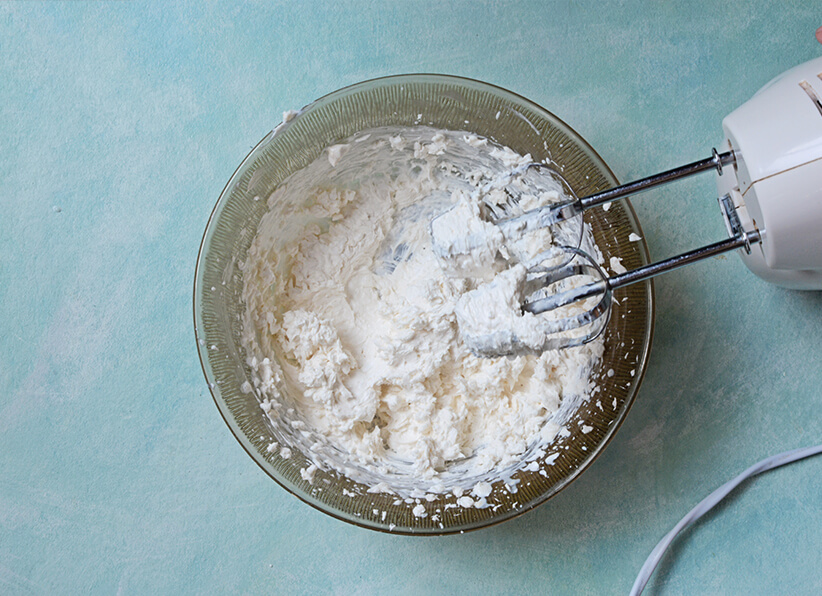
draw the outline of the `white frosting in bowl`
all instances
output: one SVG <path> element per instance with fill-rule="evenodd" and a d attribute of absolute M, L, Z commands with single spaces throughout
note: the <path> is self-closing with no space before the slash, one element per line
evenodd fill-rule
<path fill-rule="evenodd" d="M 274 191 L 242 267 L 244 311 L 242 342 L 253 377 L 253 389 L 283 442 L 273 446 L 284 457 L 296 448 L 313 462 L 302 474 L 309 482 L 317 469 L 333 469 L 378 491 L 393 492 L 401 496 L 473 490 L 462 506 L 482 506 L 493 482 L 523 468 L 552 442 L 572 412 L 593 391 L 591 372 L 602 356 L 602 340 L 563 351 L 493 359 L 475 357 L 463 339 L 457 314 L 477 288 L 497 283 L 501 292 L 485 292 L 495 301 L 487 307 L 470 303 L 472 321 L 488 313 L 524 326 L 516 293 L 524 258 L 551 242 L 550 232 L 541 231 L 515 242 L 506 242 L 488 219 L 489 206 L 510 203 L 511 193 L 488 183 L 531 160 L 470 134 L 417 128 L 368 130 L 326 150 L 321 158 L 289 178 Z M 545 188 L 543 193 L 529 189 L 518 197 L 527 209 L 557 196 L 557 188 Z M 464 242 L 466 233 L 483 242 Z"/>

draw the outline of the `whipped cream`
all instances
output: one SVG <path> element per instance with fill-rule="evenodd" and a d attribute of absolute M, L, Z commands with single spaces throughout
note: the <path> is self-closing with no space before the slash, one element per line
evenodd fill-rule
<path fill-rule="evenodd" d="M 330 147 L 314 163 L 294 174 L 268 198 L 269 212 L 263 217 L 242 268 L 245 306 L 242 339 L 255 393 L 272 424 L 280 451 L 298 450 L 310 460 L 301 477 L 311 483 L 319 471 L 335 471 L 369 487 L 369 491 L 394 493 L 410 502 L 415 516 L 426 515 L 421 496 L 452 493 L 463 507 L 490 507 L 493 484 L 544 458 L 563 424 L 593 389 L 591 372 L 603 353 L 602 341 L 566 350 L 493 359 L 474 356 L 461 326 L 492 324 L 539 343 L 538 316 L 521 314 L 519 293 L 525 276 L 524 262 L 551 243 L 550 231 L 542 230 L 521 239 L 505 239 L 488 219 L 493 212 L 532 208 L 558 198 L 558 188 L 521 186 L 509 173 L 532 159 L 470 134 L 416 127 L 373 129 Z"/>

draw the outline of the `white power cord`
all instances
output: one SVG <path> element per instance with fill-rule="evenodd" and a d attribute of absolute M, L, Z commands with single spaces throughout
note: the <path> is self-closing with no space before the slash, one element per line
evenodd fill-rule
<path fill-rule="evenodd" d="M 742 482 L 751 477 L 766 471 L 812 456 L 822 453 L 822 444 L 814 447 L 801 448 L 788 451 L 767 458 L 753 465 L 736 477 L 718 488 L 696 506 L 657 544 L 648 557 L 640 571 L 631 590 L 630 595 L 635 596 L 641 594 L 652 574 L 670 545 L 680 532 L 693 524 L 721 501 Z"/>

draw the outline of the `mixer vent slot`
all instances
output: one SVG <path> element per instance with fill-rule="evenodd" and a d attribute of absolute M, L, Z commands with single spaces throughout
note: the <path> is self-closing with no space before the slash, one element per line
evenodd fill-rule
<path fill-rule="evenodd" d="M 821 115 L 822 115 L 822 103 L 814 90 L 811 86 L 806 80 L 799 81 L 799 85 L 805 92 L 814 104 Z M 816 76 L 822 80 L 822 74 Z"/>

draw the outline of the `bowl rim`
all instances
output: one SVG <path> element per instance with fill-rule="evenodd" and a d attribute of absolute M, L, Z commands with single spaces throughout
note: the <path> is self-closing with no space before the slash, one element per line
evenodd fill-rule
<path fill-rule="evenodd" d="M 255 144 L 232 173 L 210 213 L 202 235 L 196 261 L 193 283 L 193 315 L 195 342 L 202 371 L 213 400 L 223 420 L 242 448 L 266 475 L 291 494 L 320 512 L 350 524 L 392 535 L 427 536 L 453 535 L 490 527 L 520 516 L 546 502 L 565 489 L 596 461 L 610 443 L 631 409 L 644 379 L 654 335 L 655 319 L 655 290 L 652 278 L 643 282 L 647 295 L 647 322 L 643 347 L 637 360 L 641 365 L 623 411 L 610 426 L 594 452 L 551 490 L 521 507 L 469 527 L 455 527 L 436 529 L 420 528 L 418 532 L 397 526 L 392 529 L 374 525 L 363 519 L 341 514 L 332 506 L 299 491 L 271 473 L 260 459 L 258 451 L 230 420 L 231 415 L 215 387 L 215 378 L 210 366 L 208 347 L 201 334 L 203 314 L 199 298 L 203 278 L 207 243 L 214 231 L 217 219 L 231 195 L 231 191 L 244 169 L 271 140 L 290 124 L 286 119 Z M 456 75 L 420 72 L 388 75 L 359 81 L 322 95 L 297 111 L 298 115 L 325 101 L 374 84 L 388 84 L 423 79 L 463 85 L 497 93 L 527 105 L 539 112 L 586 150 L 606 175 L 609 184 L 619 185 L 618 178 L 597 151 L 572 127 L 552 112 L 526 97 L 497 85 L 480 80 Z M 619 201 L 641 233 L 641 224 L 630 200 L 626 198 Z M 643 233 L 638 244 L 643 259 L 650 263 L 650 253 Z"/>

